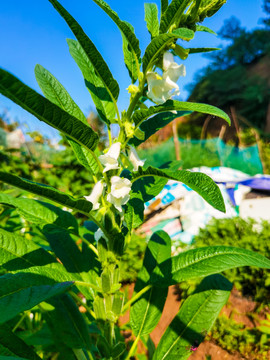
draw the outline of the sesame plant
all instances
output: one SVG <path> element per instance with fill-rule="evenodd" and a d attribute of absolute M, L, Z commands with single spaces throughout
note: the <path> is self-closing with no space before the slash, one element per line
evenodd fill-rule
<path fill-rule="evenodd" d="M 9 172 L 0 171 L 0 181 L 33 194 L 32 198 L 11 196 L 9 191 L 0 193 L 0 203 L 15 209 L 26 222 L 34 224 L 36 230 L 26 234 L 0 229 L 1 252 L 0 301 L 0 358 L 37 360 L 42 359 L 118 359 L 151 358 L 155 360 L 187 359 L 208 333 L 230 293 L 232 284 L 218 273 L 239 266 L 255 266 L 270 269 L 270 261 L 261 255 L 243 249 L 226 246 L 211 246 L 186 251 L 171 257 L 171 240 L 165 232 L 159 231 L 153 234 L 148 244 L 132 297 L 128 298 L 121 288 L 120 267 L 127 246 L 132 240 L 132 232 L 144 222 L 144 202 L 158 195 L 169 179 L 182 182 L 202 196 L 207 202 L 220 211 L 226 211 L 219 187 L 206 175 L 179 169 L 179 163 L 166 163 L 161 168 L 145 167 L 135 148 L 175 118 L 195 111 L 230 120 L 224 112 L 207 104 L 184 102 L 171 99 L 179 94 L 178 77 L 185 75 L 185 67 L 177 62 L 196 53 L 214 50 L 207 48 L 193 48 L 188 45 L 198 31 L 214 32 L 201 24 L 205 18 L 214 15 L 226 0 L 183 0 L 161 1 L 161 14 L 159 18 L 157 4 L 151 3 L 145 4 L 145 15 L 150 41 L 142 57 L 138 39 L 132 26 L 123 20 L 102 0 L 94 0 L 117 25 L 123 38 L 124 60 L 132 82 L 129 87 L 130 101 L 128 108 L 120 113 L 117 105 L 119 87 L 102 56 L 77 22 L 57 0 L 49 0 L 70 28 L 76 39 L 68 39 L 69 50 L 81 71 L 100 118 L 107 126 L 109 146 L 101 155 L 97 153 L 98 135 L 88 124 L 84 115 L 65 89 L 51 73 L 40 65 L 35 68 L 36 77 L 44 96 L 33 90 L 7 71 L 0 69 L 0 92 L 42 121 L 57 129 L 65 136 L 77 157 L 95 183 L 91 192 L 82 198 L 71 196 L 47 184 L 35 183 Z M 150 344 L 149 335 L 159 322 L 166 299 L 169 286 L 199 277 L 203 279 L 195 291 L 182 304 L 178 313 L 163 335 L 156 349 L 137 355 L 137 345 L 140 340 L 145 344 Z M 131 322 L 124 327 L 132 332 L 132 340 L 126 343 L 118 319 L 129 310 Z M 83 227 L 79 227 L 74 212 L 82 214 L 88 218 Z M 119 134 L 113 138 L 111 124 L 118 124 Z"/>

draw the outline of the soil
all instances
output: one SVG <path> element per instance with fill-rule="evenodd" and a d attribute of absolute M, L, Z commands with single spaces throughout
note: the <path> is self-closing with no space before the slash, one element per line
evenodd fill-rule
<path fill-rule="evenodd" d="M 221 313 L 223 313 L 227 316 L 235 320 L 236 322 L 244 324 L 247 327 L 252 328 L 258 324 L 251 319 L 250 314 L 257 308 L 258 304 L 251 300 L 243 297 L 241 295 L 236 289 L 233 289 L 227 305 L 222 309 Z M 157 326 L 150 335 L 156 347 L 157 346 L 164 332 L 179 310 L 181 300 L 179 294 L 179 289 L 175 286 L 170 286 L 168 295 L 161 318 Z M 189 358 L 189 360 L 204 360 L 208 359 L 215 360 L 256 360 L 255 356 L 243 357 L 238 353 L 233 353 L 233 355 L 216 344 L 212 340 L 208 341 L 205 340 Z M 129 317 L 127 312 L 121 320 L 122 325 L 127 322 Z M 139 344 L 139 352 L 146 354 L 146 348 L 141 344 Z M 131 298 L 134 286 L 129 286 L 129 296 Z M 131 338 L 131 333 L 128 332 L 124 334 L 129 341 Z M 264 318 L 265 314 L 262 314 L 258 317 Z M 270 359 L 270 350 L 267 359 Z"/>

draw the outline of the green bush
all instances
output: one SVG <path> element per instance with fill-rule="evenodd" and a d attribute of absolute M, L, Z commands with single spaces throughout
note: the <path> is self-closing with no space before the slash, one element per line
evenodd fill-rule
<path fill-rule="evenodd" d="M 210 337 L 220 346 L 224 349 L 230 352 L 238 352 L 246 359 L 266 360 L 269 359 L 269 354 L 266 353 L 269 349 L 269 344 L 270 338 L 256 327 L 251 329 L 246 327 L 242 324 L 236 323 L 233 319 L 228 319 L 225 315 L 221 315 L 217 320 L 214 325 L 211 331 Z"/>
<path fill-rule="evenodd" d="M 127 245 L 125 252 L 121 258 L 120 271 L 120 277 L 122 283 L 130 283 L 136 281 L 138 273 L 142 266 L 143 260 L 144 255 L 147 243 L 145 239 L 140 236 L 133 234 L 131 240 Z"/>
<path fill-rule="evenodd" d="M 270 225 L 268 222 L 264 221 L 260 224 L 251 219 L 245 220 L 241 218 L 237 217 L 238 218 L 213 220 L 203 229 L 201 229 L 199 234 L 195 238 L 195 247 L 218 245 L 236 246 L 254 251 L 269 257 L 270 255 Z M 268 270 L 251 267 L 245 267 L 245 269 L 237 268 L 226 271 L 225 275 L 244 296 L 250 296 L 256 301 L 267 304 L 270 300 L 270 275 Z"/>

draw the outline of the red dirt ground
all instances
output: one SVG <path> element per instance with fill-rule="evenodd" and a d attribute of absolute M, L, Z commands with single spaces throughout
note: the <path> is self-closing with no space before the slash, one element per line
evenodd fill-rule
<path fill-rule="evenodd" d="M 237 290 L 234 289 L 231 294 L 228 304 L 222 309 L 222 313 L 223 313 L 232 318 L 237 322 L 242 323 L 248 327 L 254 327 L 255 325 L 247 314 L 251 312 L 256 308 L 257 304 L 250 300 L 242 297 Z M 161 318 L 157 326 L 151 334 L 151 337 L 156 347 L 160 340 L 160 339 L 168 326 L 178 311 L 180 306 L 179 292 L 176 286 L 170 286 L 168 295 Z M 189 358 L 189 360 L 206 360 L 208 355 L 211 360 L 256 360 L 254 357 L 246 358 L 237 353 L 231 354 L 214 343 L 209 341 L 204 341 L 198 348 Z M 124 317 L 122 317 L 120 322 L 123 324 L 127 322 L 129 317 L 127 312 Z M 146 350 L 142 344 L 139 344 L 139 352 L 144 353 Z M 129 296 L 131 298 L 134 286 L 132 284 L 129 288 Z M 131 334 L 125 333 L 126 338 L 130 338 Z M 269 351 L 269 360 L 270 360 L 270 349 Z"/>

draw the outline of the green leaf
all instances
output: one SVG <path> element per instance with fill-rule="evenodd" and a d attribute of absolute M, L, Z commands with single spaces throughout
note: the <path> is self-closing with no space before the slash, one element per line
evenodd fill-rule
<path fill-rule="evenodd" d="M 74 281 L 82 281 L 81 274 L 73 273 L 68 273 L 62 265 L 49 253 L 34 243 L 21 236 L 0 229 L 0 259 L 1 269 L 11 273 L 0 276 L 0 323 L 4 322 L 13 317 L 22 311 L 29 309 L 41 302 L 64 291 L 74 284 Z"/>
<path fill-rule="evenodd" d="M 145 293 L 132 305 L 130 315 L 130 323 L 135 335 L 140 336 L 148 334 L 155 328 L 158 323 L 161 316 L 168 292 L 168 289 L 162 289 L 158 287 L 153 287 Z M 138 293 L 141 290 L 148 285 L 151 273 L 157 265 L 171 257 L 171 240 L 167 233 L 163 231 L 158 231 L 152 235 L 145 253 L 143 266 L 138 275 L 138 279 L 135 286 L 134 294 Z"/>
<path fill-rule="evenodd" d="M 169 179 L 158 177 L 149 176 L 151 177 L 142 177 L 136 180 L 132 185 L 129 202 L 127 204 L 125 214 L 125 220 L 128 228 L 130 232 L 142 224 L 144 219 L 144 203 L 151 200 L 154 197 L 159 194 L 166 184 Z M 174 162 L 166 163 L 161 167 L 172 171 L 177 170 L 180 166 L 178 161 L 172 161 Z"/>
<path fill-rule="evenodd" d="M 0 354 L 6 355 L 5 354 L 7 351 L 9 355 L 13 356 L 22 356 L 28 359 L 29 360 L 41 360 L 41 358 L 33 351 L 31 347 L 26 344 L 22 339 L 17 336 L 6 326 L 1 326 L 0 329 Z M 10 357 L 7 358 L 10 359 Z"/>
<path fill-rule="evenodd" d="M 72 214 L 57 207 L 51 204 L 31 199 L 21 198 L 15 198 L 12 196 L 6 194 L 0 193 L 0 203 L 8 205 L 16 208 L 20 215 L 30 222 L 43 226 L 50 224 L 60 228 L 69 230 L 74 233 L 78 235 L 78 225 L 77 221 Z"/>
<path fill-rule="evenodd" d="M 57 105 L 67 112 L 81 121 L 86 124 L 88 124 L 86 119 L 83 113 L 60 82 L 47 70 L 43 67 L 41 65 L 37 64 L 35 68 L 35 73 L 36 79 L 45 97 L 53 103 Z"/>
<path fill-rule="evenodd" d="M 137 172 L 132 173 L 132 182 L 135 182 L 142 177 L 155 176 L 169 180 L 169 179 L 179 181 L 190 187 L 191 189 L 195 191 L 205 199 L 209 204 L 215 208 L 220 211 L 225 212 L 225 207 L 223 199 L 219 188 L 212 179 L 203 173 L 187 171 L 187 170 L 172 171 L 167 169 L 160 169 L 149 167 L 145 170 L 142 168 L 140 166 Z"/>
<path fill-rule="evenodd" d="M 91 265 L 90 263 L 86 264 L 82 264 L 82 255 L 78 247 L 67 231 L 64 230 L 60 231 L 56 229 L 49 228 L 47 232 L 45 226 L 44 232 L 45 236 L 57 258 L 58 258 L 67 270 L 69 272 L 79 273 L 83 271 L 87 271 L 90 270 Z"/>
<path fill-rule="evenodd" d="M 62 342 L 70 348 L 81 349 L 83 348 L 90 349 L 91 347 L 89 332 L 87 324 L 84 319 L 77 306 L 71 297 L 67 293 L 53 298 L 47 302 L 54 307 L 53 311 L 46 312 L 45 316 L 48 324 L 56 339 Z"/>
<path fill-rule="evenodd" d="M 33 274 L 39 279 L 38 285 L 53 284 L 56 282 L 61 282 L 78 280 L 82 280 L 79 273 L 68 273 L 63 266 L 56 259 L 56 258 L 39 246 L 23 237 L 6 231 L 0 228 L 0 259 L 1 269 L 7 272 L 24 274 L 25 278 Z M 24 285 L 28 285 L 26 281 Z"/>
<path fill-rule="evenodd" d="M 96 4 L 100 6 L 110 17 L 113 20 L 120 30 L 124 35 L 133 53 L 137 58 L 137 61 L 140 57 L 141 51 L 140 52 L 139 42 L 134 33 L 130 28 L 125 21 L 121 21 L 118 16 L 116 12 L 112 10 L 108 4 L 102 0 L 93 0 Z"/>
<path fill-rule="evenodd" d="M 94 67 L 90 61 L 83 48 L 78 41 L 71 39 L 67 39 L 68 44 L 70 53 L 73 58 L 82 72 L 85 82 L 85 84 L 91 95 L 93 101 L 96 107 L 98 113 L 103 121 L 108 124 L 115 122 L 115 106 L 106 87 L 104 85 L 101 79 L 97 74 Z"/>
<path fill-rule="evenodd" d="M 144 4 L 145 14 L 145 19 L 147 26 L 147 28 L 152 38 L 153 38 L 159 35 L 159 29 L 158 10 L 157 5 L 154 3 L 146 3 Z"/>
<path fill-rule="evenodd" d="M 16 234 L 11 233 L 0 228 L 0 258 L 1 270 L 5 269 L 4 270 L 8 272 L 14 272 L 34 267 L 50 265 L 52 267 L 55 265 L 60 265 L 54 257 L 42 248 L 37 245 L 33 242 L 28 240 L 23 237 Z"/>
<path fill-rule="evenodd" d="M 67 271 L 71 273 L 75 273 L 78 275 L 78 279 L 84 282 L 93 284 L 97 284 L 97 280 L 100 269 L 100 265 L 95 254 L 86 246 L 82 246 L 82 250 L 79 249 L 76 243 L 69 234 L 66 230 L 55 229 L 45 227 L 43 230 L 47 240 L 49 243 L 52 250 L 56 256 L 61 262 L 64 266 Z M 94 295 L 93 291 L 91 288 L 83 286 L 77 286 L 80 291 L 84 294 L 87 299 L 92 299 Z"/>
<path fill-rule="evenodd" d="M 139 128 L 143 133 L 144 134 L 144 138 L 143 140 L 139 139 L 136 137 L 134 137 L 129 140 L 129 144 L 137 147 L 138 146 L 144 142 L 151 136 L 168 124 L 176 118 L 185 116 L 190 114 L 192 113 L 188 111 L 182 112 L 177 112 L 177 114 L 173 114 L 172 112 L 162 113 L 156 115 L 147 120 L 142 122 Z"/>
<path fill-rule="evenodd" d="M 214 31 L 207 27 L 202 25 L 196 25 L 196 31 L 201 31 L 210 33 L 214 35 L 217 35 Z"/>
<path fill-rule="evenodd" d="M 30 309 L 41 302 L 44 301 L 65 291 L 74 283 L 69 281 L 65 282 L 54 283 L 50 280 L 37 274 L 28 273 L 17 273 L 15 274 L 8 274 L 0 276 L 0 323 L 3 323 L 12 318 L 21 312 Z"/>
<path fill-rule="evenodd" d="M 59 231 L 53 231 L 51 227 L 49 232 L 45 232 L 46 237 L 57 257 L 62 261 L 63 265 L 57 262 L 56 258 L 40 247 L 33 242 L 31 242 L 23 237 L 0 229 L 0 259 L 1 269 L 14 273 L 25 271 L 25 272 L 39 275 L 43 284 L 68 281 L 80 281 L 95 284 L 98 270 L 97 261 L 90 255 L 87 262 L 85 251 L 81 253 L 74 242 L 65 230 Z M 93 298 L 93 293 L 90 287 L 83 287 L 81 290 L 87 298 Z M 86 252 L 88 256 L 90 252 Z"/>
<path fill-rule="evenodd" d="M 0 360 L 30 360 L 25 358 L 20 357 L 6 356 L 1 356 L 0 354 Z"/>
<path fill-rule="evenodd" d="M 33 182 L 33 181 L 28 180 L 6 172 L 0 171 L 0 180 L 8 184 L 30 192 L 35 194 L 46 198 L 52 201 L 85 214 L 89 214 L 92 208 L 92 204 L 84 199 L 76 199 L 50 186 Z"/>
<path fill-rule="evenodd" d="M 143 121 L 147 119 L 151 116 L 158 113 L 167 112 L 171 110 L 182 111 L 195 111 L 212 115 L 221 118 L 225 120 L 230 124 L 230 119 L 228 115 L 223 111 L 211 105 L 203 104 L 201 103 L 183 102 L 175 100 L 168 100 L 167 102 L 161 105 L 153 106 L 148 109 L 139 110 L 135 111 L 132 120 L 138 127 Z"/>
<path fill-rule="evenodd" d="M 37 81 L 42 91 L 46 98 L 56 105 L 57 105 L 71 115 L 88 125 L 87 121 L 84 115 L 80 109 L 60 82 L 48 71 L 40 65 L 36 65 L 35 69 L 35 73 Z M 99 171 L 99 167 L 95 159 L 95 156 L 91 155 L 91 153 L 71 139 L 68 139 L 79 162 L 94 174 L 96 175 Z"/>
<path fill-rule="evenodd" d="M 100 78 L 113 100 L 117 100 L 119 93 L 119 87 L 117 81 L 113 77 L 106 63 L 98 51 L 93 43 L 84 32 L 79 24 L 57 0 L 49 0 L 54 7 L 58 12 L 64 19 L 84 50 L 89 60 L 92 64 L 97 74 Z"/>
<path fill-rule="evenodd" d="M 172 0 L 172 1 L 164 13 L 161 18 L 160 27 L 160 33 L 164 33 L 167 32 L 172 25 L 176 25 L 176 27 L 178 27 L 182 16 L 187 6 L 190 4 L 191 0 Z"/>
<path fill-rule="evenodd" d="M 129 75 L 132 81 L 132 83 L 135 83 L 138 78 L 140 67 L 141 60 L 139 59 L 137 64 L 137 61 L 134 54 L 130 49 L 129 44 L 124 34 L 121 32 L 123 43 L 123 49 L 124 61 L 129 73 Z M 129 25 L 130 30 L 134 32 L 134 29 L 132 25 L 127 22 L 126 23 L 128 27 Z"/>
<path fill-rule="evenodd" d="M 161 13 L 163 14 L 166 10 L 168 6 L 168 0 L 161 0 Z"/>
<path fill-rule="evenodd" d="M 204 279 L 195 292 L 187 298 L 181 306 L 180 310 L 167 329 L 160 341 L 154 354 L 153 360 L 185 360 L 189 358 L 192 352 L 191 347 L 197 348 L 212 327 L 222 308 L 226 303 L 229 297 L 232 285 L 227 279 L 220 275 L 215 275 Z"/>
<path fill-rule="evenodd" d="M 190 48 L 186 50 L 189 50 L 189 54 L 201 53 L 214 51 L 218 50 L 222 50 L 219 48 Z"/>
<path fill-rule="evenodd" d="M 162 287 L 166 287 L 175 284 L 191 279 L 202 277 L 217 273 L 233 268 L 244 266 L 253 266 L 270 269 L 270 260 L 261 255 L 248 250 L 235 247 L 223 246 L 214 246 L 210 247 L 205 247 L 186 251 L 164 262 L 157 268 L 156 268 L 151 280 L 151 284 L 157 284 Z"/>
<path fill-rule="evenodd" d="M 189 49 L 186 49 L 181 46 L 177 44 L 176 43 L 174 50 L 175 54 L 178 56 L 183 60 L 187 59 L 187 58 L 189 54 Z"/>
<path fill-rule="evenodd" d="M 151 42 L 147 47 L 145 51 L 145 53 L 142 59 L 143 65 L 143 72 L 146 73 L 148 69 L 152 67 L 158 60 L 161 53 L 170 45 L 177 39 L 180 38 L 186 40 L 190 40 L 194 37 L 194 33 L 192 30 L 185 28 L 180 28 L 170 33 L 162 34 L 154 38 Z"/>
<path fill-rule="evenodd" d="M 72 139 L 88 149 L 93 150 L 96 148 L 98 141 L 98 136 L 91 128 L 58 107 L 26 85 L 14 76 L 2 69 L 0 69 L 0 93 L 2 94 L 42 121 L 55 128 L 71 138 Z"/>

